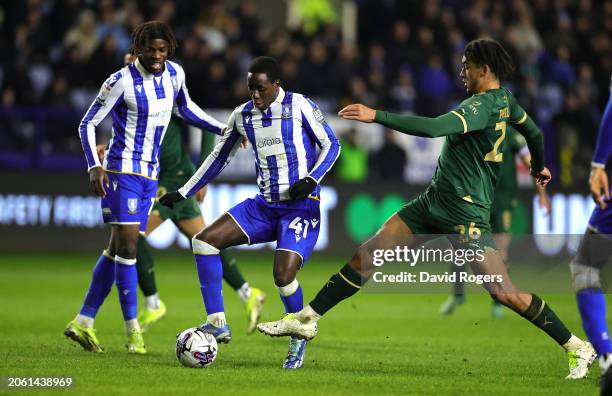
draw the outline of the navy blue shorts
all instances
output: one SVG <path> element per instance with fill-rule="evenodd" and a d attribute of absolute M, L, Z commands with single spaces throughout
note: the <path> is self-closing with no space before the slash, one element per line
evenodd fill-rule
<path fill-rule="evenodd" d="M 157 187 L 157 180 L 152 180 L 138 175 L 108 172 L 107 173 L 109 180 L 109 187 L 105 187 L 106 191 L 106 195 L 101 201 L 101 205 L 104 222 L 110 224 L 140 224 L 140 232 L 145 232 L 149 214 L 154 203 Z"/>
<path fill-rule="evenodd" d="M 277 241 L 277 250 L 284 250 L 294 252 L 301 256 L 303 265 L 311 254 L 318 238 L 320 226 L 320 215 L 319 200 L 308 198 L 302 201 L 267 202 L 260 194 L 244 201 L 230 209 L 228 213 L 247 236 L 249 245 L 266 242 Z"/>
<path fill-rule="evenodd" d="M 594 229 L 598 232 L 602 234 L 612 234 L 612 199 L 605 202 L 607 203 L 606 209 L 602 209 L 597 205 L 593 211 L 591 217 L 589 221 L 589 226 Z"/>

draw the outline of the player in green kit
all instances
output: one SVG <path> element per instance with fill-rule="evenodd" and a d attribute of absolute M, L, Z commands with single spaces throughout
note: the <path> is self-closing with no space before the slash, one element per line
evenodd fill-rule
<path fill-rule="evenodd" d="M 183 125 L 182 121 L 176 117 L 172 117 L 162 144 L 159 156 L 160 169 L 157 198 L 169 191 L 174 191 L 183 186 L 188 179 L 194 174 L 196 169 L 189 156 L 184 149 L 181 136 Z M 147 236 L 162 223 L 168 219 L 172 220 L 182 233 L 190 239 L 205 227 L 199 204 L 204 201 L 205 187 L 193 197 L 178 203 L 171 209 L 156 202 L 149 217 L 146 232 Z M 144 331 L 166 314 L 166 307 L 158 296 L 153 267 L 153 257 L 146 241 L 146 236 L 141 235 L 138 243 L 137 258 L 138 282 L 145 297 L 146 305 L 138 314 L 138 319 Z M 265 294 L 258 288 L 250 287 L 243 277 L 235 263 L 235 259 L 226 250 L 221 253 L 223 268 L 223 278 L 238 294 L 245 307 L 248 323 L 247 332 L 252 334 L 259 319 L 265 299 Z M 205 159 L 211 150 L 213 144 L 207 144 L 206 138 L 208 134 L 203 134 L 200 160 Z"/>
<path fill-rule="evenodd" d="M 398 237 L 405 247 L 419 248 L 423 238 L 420 234 L 454 234 L 463 237 L 464 247 L 477 247 L 484 250 L 484 260 L 470 262 L 474 274 L 489 275 L 491 280 L 483 285 L 493 298 L 515 311 L 548 334 L 568 353 L 570 374 L 566 378 L 575 379 L 585 377 L 596 354 L 591 345 L 572 334 L 547 304 L 534 294 L 520 291 L 512 283 L 491 237 L 490 210 L 498 177 L 503 159 L 503 150 L 508 124 L 512 124 L 526 139 L 532 157 L 531 173 L 539 185 L 546 185 L 551 177 L 543 158 L 544 147 L 541 132 L 509 91 L 502 87 L 500 81 L 510 75 L 513 70 L 512 62 L 508 54 L 497 41 L 486 39 L 478 39 L 466 44 L 460 76 L 470 97 L 461 103 L 457 109 L 435 118 L 399 115 L 382 111 L 377 111 L 360 104 L 350 105 L 338 112 L 341 117 L 368 123 L 375 122 L 404 133 L 425 137 L 447 137 L 431 184 L 426 191 L 411 201 L 388 219 L 373 237 L 364 243 L 350 261 L 326 283 L 311 303 L 299 312 L 287 315 L 279 321 L 259 324 L 257 329 L 271 336 L 292 336 L 310 340 L 317 334 L 317 321 L 328 311 L 341 301 L 355 294 L 369 278 L 376 267 L 373 260 L 374 254 L 399 248 Z"/>
<path fill-rule="evenodd" d="M 494 235 L 495 243 L 503 261 L 507 263 L 508 251 L 511 240 L 511 232 L 513 212 L 517 205 L 518 184 L 517 179 L 517 171 L 515 159 L 518 155 L 522 162 L 528 169 L 531 165 L 531 158 L 524 137 L 508 124 L 506 132 L 505 143 L 503 150 L 503 159 L 498 181 L 495 190 L 495 194 L 491 209 L 490 221 L 491 229 Z M 442 315 L 449 315 L 453 313 L 454 309 L 465 301 L 464 283 L 457 279 L 454 284 L 453 294 L 444 303 L 439 310 Z M 543 186 L 536 184 L 538 195 L 539 205 L 546 213 L 550 213 L 550 200 Z M 498 301 L 492 300 L 491 313 L 494 318 L 503 317 L 503 307 Z M 463 270 L 459 267 L 452 265 L 454 272 L 458 273 Z"/>

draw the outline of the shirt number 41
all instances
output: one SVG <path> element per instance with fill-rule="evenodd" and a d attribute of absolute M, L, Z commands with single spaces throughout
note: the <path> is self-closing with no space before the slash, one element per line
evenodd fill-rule
<path fill-rule="evenodd" d="M 316 228 L 319 222 L 319 219 L 311 219 L 310 221 L 306 219 L 302 219 L 301 217 L 296 217 L 289 224 L 288 228 L 294 230 L 295 234 L 296 242 L 299 242 L 302 238 L 306 238 L 308 234 L 309 227 Z"/>

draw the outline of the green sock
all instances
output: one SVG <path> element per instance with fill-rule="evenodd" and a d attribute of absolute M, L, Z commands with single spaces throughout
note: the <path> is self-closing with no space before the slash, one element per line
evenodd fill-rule
<path fill-rule="evenodd" d="M 536 295 L 532 293 L 532 302 L 525 312 L 520 315 L 531 321 L 535 325 L 544 331 L 560 345 L 564 345 L 571 337 L 571 333 L 564 324 L 550 308 L 547 304 Z"/>
<path fill-rule="evenodd" d="M 139 238 L 137 245 L 137 260 L 136 264 L 138 277 L 138 284 L 144 296 L 149 296 L 157 293 L 154 270 L 154 260 L 149 246 L 146 240 L 146 238 L 141 235 Z"/>
<path fill-rule="evenodd" d="M 318 293 L 310 304 L 311 308 L 318 314 L 322 316 L 341 301 L 355 294 L 366 281 L 347 264 L 337 273 L 332 276 L 327 283 Z"/>
<path fill-rule="evenodd" d="M 222 263 L 223 275 L 223 279 L 235 290 L 237 290 L 246 283 L 246 281 L 236 265 L 236 260 L 227 249 L 220 251 L 220 254 Z"/>

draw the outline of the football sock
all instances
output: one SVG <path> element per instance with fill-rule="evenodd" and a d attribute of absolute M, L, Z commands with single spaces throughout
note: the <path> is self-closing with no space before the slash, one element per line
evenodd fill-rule
<path fill-rule="evenodd" d="M 226 249 L 220 252 L 221 259 L 223 272 L 223 279 L 229 284 L 232 289 L 237 290 L 246 283 L 244 278 L 236 265 L 236 260 L 229 251 Z"/>
<path fill-rule="evenodd" d="M 98 259 L 93 271 L 91 283 L 82 307 L 80 311 L 80 315 L 86 317 L 95 318 L 98 310 L 109 293 L 115 280 L 115 260 L 109 256 L 105 249 L 102 254 Z"/>
<path fill-rule="evenodd" d="M 612 344 L 610 340 L 606 318 L 606 304 L 605 297 L 601 288 L 588 288 L 578 291 L 576 297 L 585 332 L 589 340 L 593 345 L 599 356 L 612 353 Z"/>
<path fill-rule="evenodd" d="M 544 301 L 540 299 L 537 295 L 532 294 L 532 300 L 526 311 L 520 315 L 531 321 L 535 325 L 544 331 L 560 345 L 566 344 L 572 336 L 571 332 L 567 328 L 563 323 Z"/>
<path fill-rule="evenodd" d="M 297 319 L 301 322 L 306 324 L 318 321 L 321 317 L 321 315 L 317 314 L 312 308 L 310 305 L 305 306 L 303 309 L 296 313 L 296 319 Z"/>
<path fill-rule="evenodd" d="M 222 293 L 222 285 L 223 271 L 221 258 L 218 250 L 207 243 L 194 238 L 192 244 L 200 286 L 201 292 L 204 302 L 207 314 L 210 315 L 224 311 L 224 303 Z"/>
<path fill-rule="evenodd" d="M 145 302 L 146 308 L 150 310 L 154 310 L 159 309 L 160 305 L 160 301 L 159 296 L 156 292 L 155 294 L 148 296 L 145 297 Z"/>
<path fill-rule="evenodd" d="M 78 314 L 75 319 L 79 325 L 80 325 L 87 328 L 92 328 L 94 323 L 94 318 L 82 315 L 83 314 Z"/>
<path fill-rule="evenodd" d="M 146 237 L 140 235 L 137 245 L 137 262 L 136 266 L 138 275 L 138 284 L 144 296 L 150 296 L 156 294 L 157 292 L 154 269 L 154 259 L 150 249 L 149 245 L 146 241 Z"/>
<path fill-rule="evenodd" d="M 460 277 L 461 273 L 465 272 L 465 271 L 464 267 L 452 264 L 454 274 L 455 274 L 456 279 L 454 283 L 453 292 L 455 297 L 463 297 L 465 294 L 465 287 L 464 283 L 460 281 Z"/>
<path fill-rule="evenodd" d="M 224 313 L 225 312 L 220 312 L 208 315 L 207 316 L 207 322 L 212 324 L 217 327 L 221 327 L 226 325 L 226 319 Z"/>
<path fill-rule="evenodd" d="M 280 296 L 285 308 L 285 313 L 294 313 L 300 311 L 303 307 L 303 295 L 302 288 L 296 278 L 292 282 L 285 286 L 275 286 L 279 292 Z"/>
<path fill-rule="evenodd" d="M 116 270 L 116 284 L 123 316 L 125 321 L 128 321 L 136 318 L 137 312 L 137 280 L 136 259 L 127 259 L 119 256 L 115 256 Z"/>
<path fill-rule="evenodd" d="M 347 263 L 340 271 L 332 276 L 324 287 L 318 292 L 313 301 L 309 304 L 316 313 L 321 316 L 336 305 L 341 301 L 355 294 L 366 281 L 361 275 L 355 272 Z"/>
<path fill-rule="evenodd" d="M 243 303 L 251 296 L 251 288 L 247 281 L 241 287 L 236 290 L 239 297 Z"/>
<path fill-rule="evenodd" d="M 129 335 L 132 329 L 135 329 L 139 331 L 141 330 L 140 326 L 137 320 L 138 319 L 133 319 L 125 321 L 125 326 L 127 335 Z"/>

